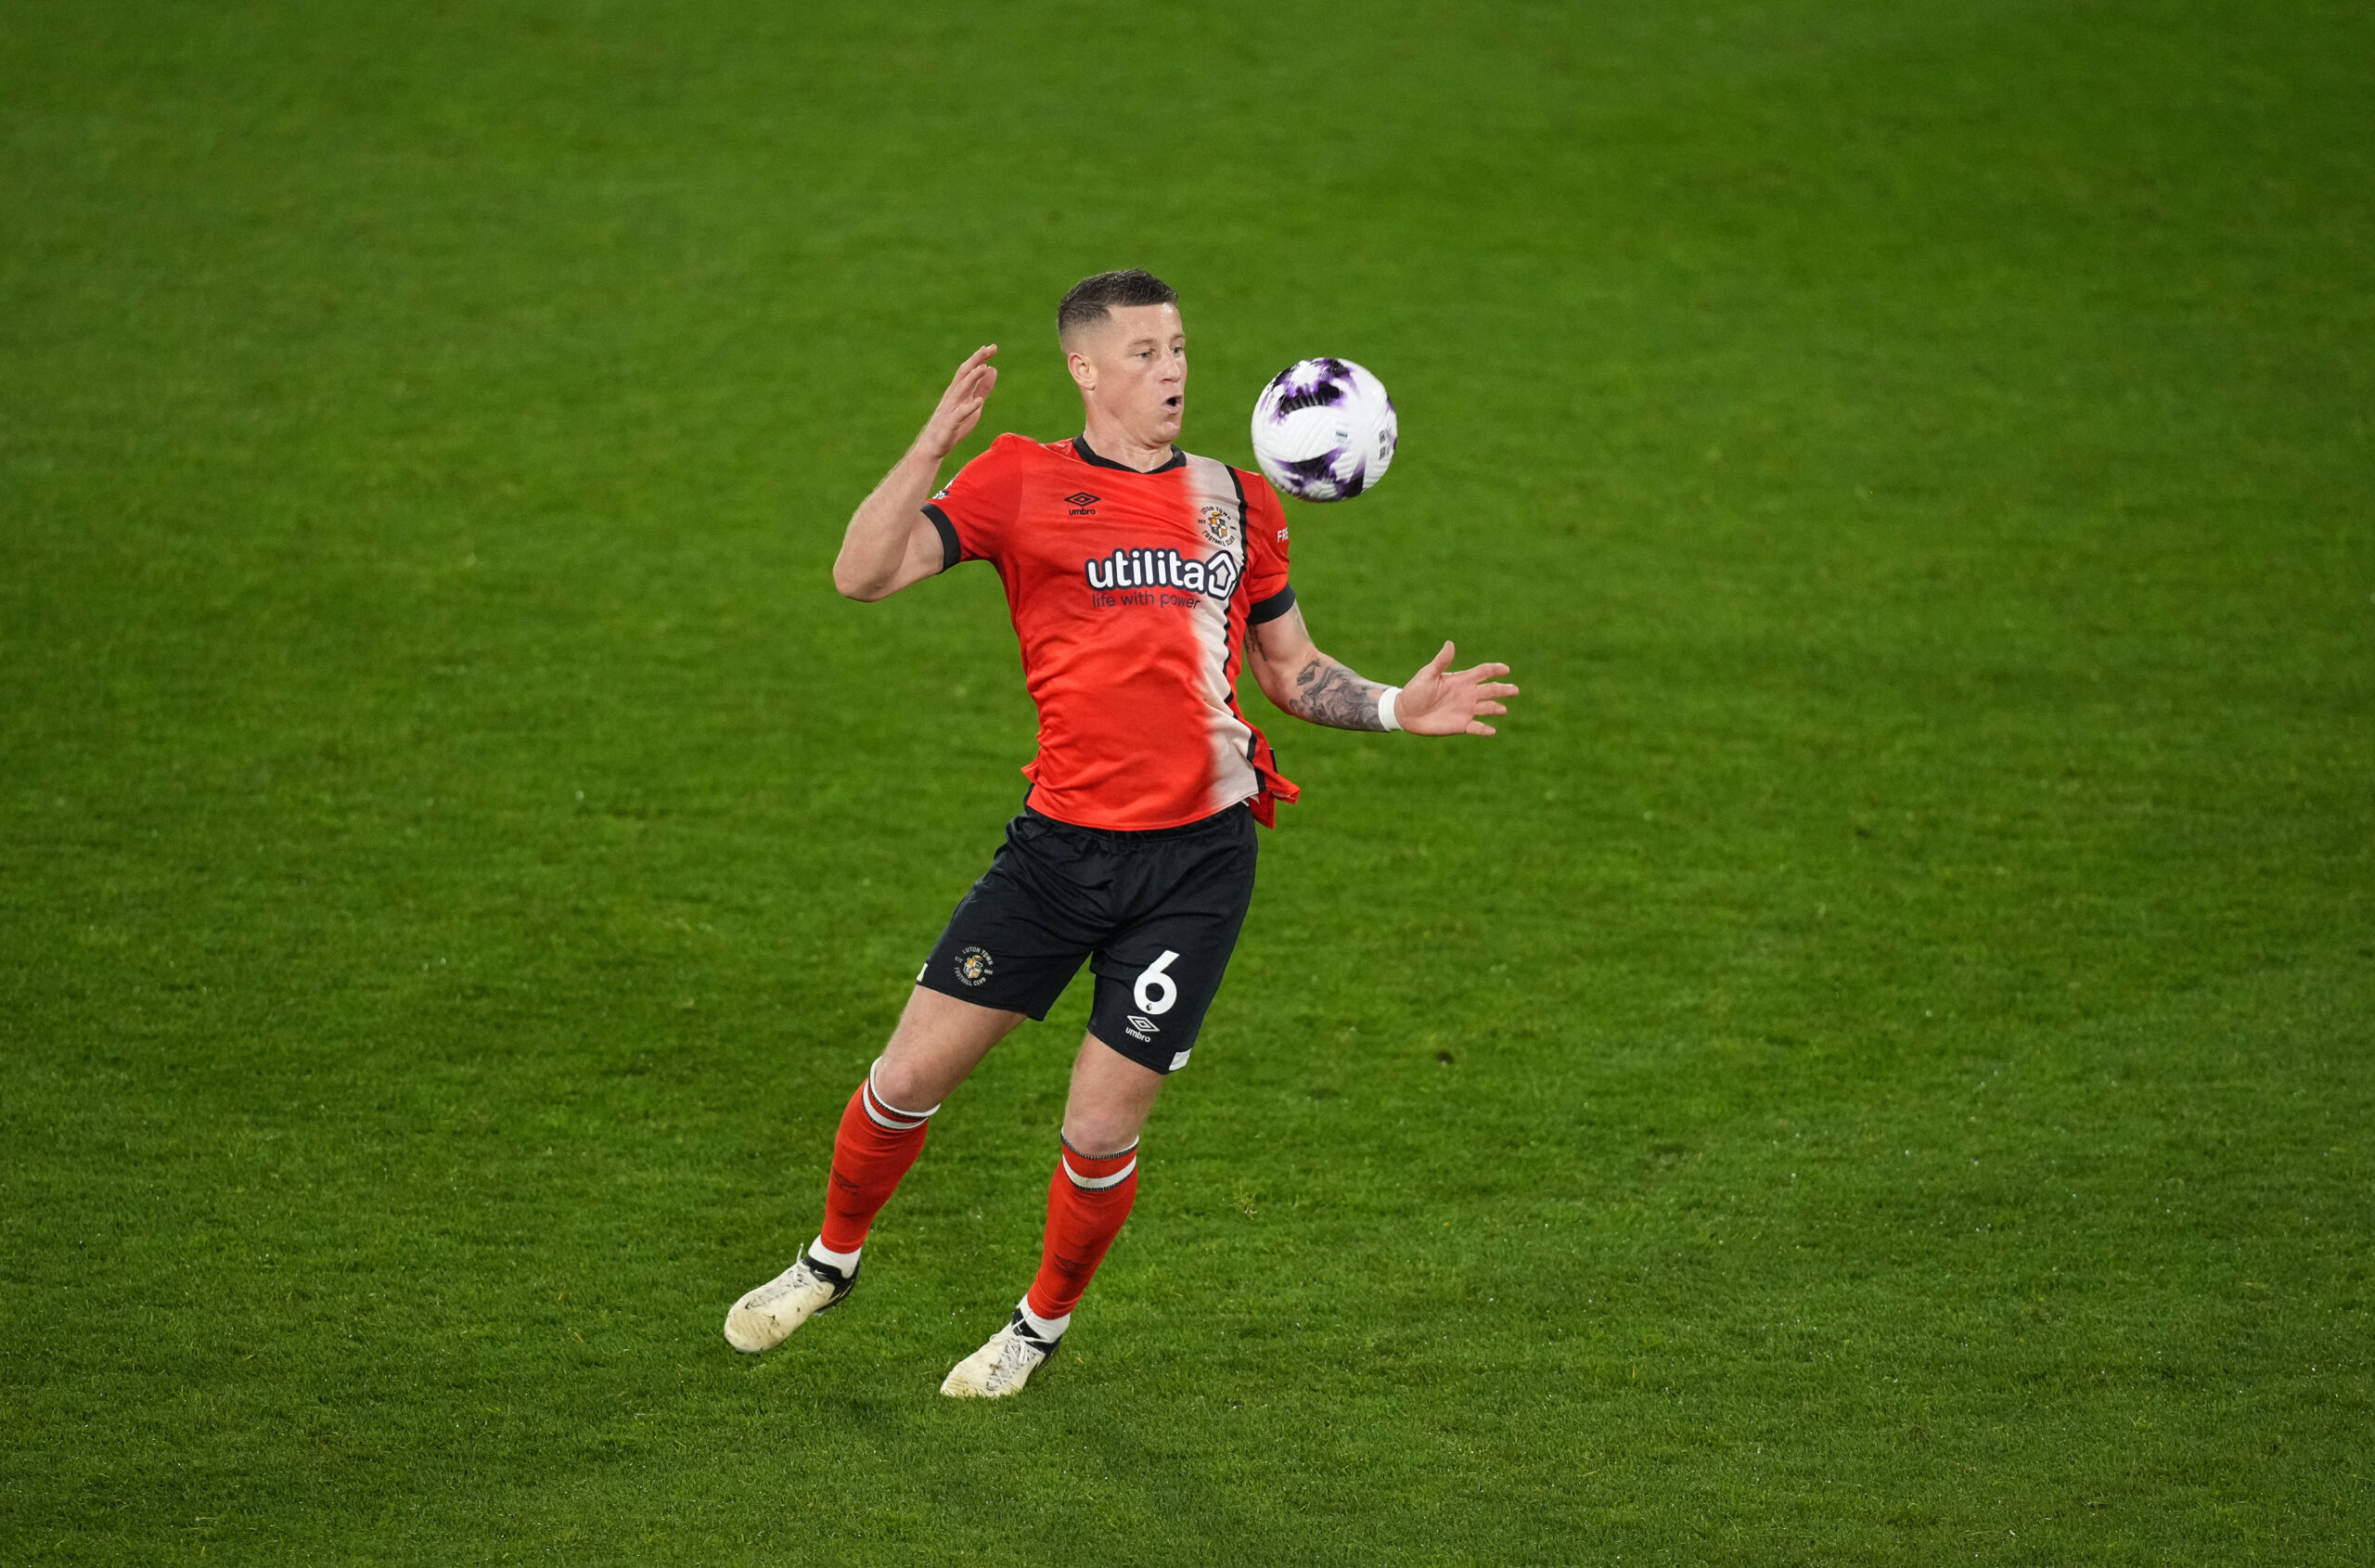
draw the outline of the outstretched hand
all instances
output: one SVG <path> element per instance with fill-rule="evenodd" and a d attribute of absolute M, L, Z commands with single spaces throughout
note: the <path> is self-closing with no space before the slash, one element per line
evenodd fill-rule
<path fill-rule="evenodd" d="M 1446 641 L 1438 654 L 1407 683 L 1394 701 L 1394 715 L 1404 728 L 1414 734 L 1493 736 L 1496 728 L 1481 721 L 1483 716 L 1505 714 L 1508 710 L 1501 699 L 1516 696 L 1521 688 L 1499 679 L 1510 673 L 1508 665 L 1486 662 L 1460 672 L 1447 669 L 1456 653 L 1454 642 Z"/>
<path fill-rule="evenodd" d="M 936 462 L 945 457 L 975 428 L 998 375 L 995 366 L 988 363 L 998 350 L 993 343 L 976 350 L 959 367 L 916 443 Z"/>

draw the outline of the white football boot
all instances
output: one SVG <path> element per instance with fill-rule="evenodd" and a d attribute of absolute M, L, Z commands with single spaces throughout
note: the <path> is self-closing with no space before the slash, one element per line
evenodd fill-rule
<path fill-rule="evenodd" d="M 955 1397 L 1003 1398 L 1021 1392 L 1033 1373 L 1052 1357 L 1062 1343 L 1061 1334 L 1051 1341 L 1040 1339 L 1018 1311 L 1010 1321 L 978 1350 L 952 1369 L 939 1390 L 944 1395 Z"/>
<path fill-rule="evenodd" d="M 730 1310 L 723 1330 L 727 1342 L 736 1351 L 754 1355 L 776 1347 L 813 1316 L 838 1305 L 853 1288 L 861 1265 L 854 1265 L 846 1274 L 803 1252 L 800 1259 L 781 1275 L 746 1293 Z"/>

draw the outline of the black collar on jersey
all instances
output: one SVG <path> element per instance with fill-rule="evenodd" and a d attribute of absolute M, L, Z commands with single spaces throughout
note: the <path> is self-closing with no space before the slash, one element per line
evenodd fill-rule
<path fill-rule="evenodd" d="M 1158 473 L 1183 467 L 1186 461 L 1186 455 L 1174 445 L 1171 459 L 1151 470 L 1139 470 L 1100 456 L 1091 449 L 1084 437 L 1076 436 L 1072 440 L 1077 456 L 1090 464 L 1134 473 Z"/>

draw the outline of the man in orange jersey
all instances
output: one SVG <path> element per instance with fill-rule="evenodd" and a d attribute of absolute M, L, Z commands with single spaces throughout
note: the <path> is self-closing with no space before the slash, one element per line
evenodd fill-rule
<path fill-rule="evenodd" d="M 1004 434 L 935 494 L 941 464 L 975 426 L 996 379 L 993 344 L 965 360 L 913 446 L 853 515 L 833 573 L 841 594 L 877 601 L 969 559 L 991 561 L 1003 580 L 1040 725 L 1030 794 L 987 871 L 957 906 L 882 1054 L 852 1097 L 838 1131 L 821 1231 L 792 1266 L 734 1305 L 725 1332 L 738 1351 L 764 1352 L 850 1292 L 869 1226 L 917 1157 L 941 1102 L 1022 1018 L 1042 1019 L 1085 959 L 1097 979 L 1091 1019 L 1072 1074 L 1039 1271 L 1008 1324 L 946 1376 L 944 1394 L 996 1397 L 1017 1393 L 1060 1343 L 1072 1312 L 1135 1201 L 1138 1136 L 1167 1075 L 1187 1065 L 1251 903 L 1256 829 L 1297 794 L 1235 700 L 1241 650 L 1271 701 L 1299 718 L 1339 728 L 1486 736 L 1516 688 L 1492 662 L 1455 673 L 1450 642 L 1402 688 L 1364 679 L 1315 646 L 1288 579 L 1289 531 L 1278 497 L 1263 477 L 1178 450 L 1188 362 L 1175 292 L 1135 269 L 1085 278 L 1059 304 L 1059 339 L 1085 405 L 1085 434 L 1046 444 Z"/>

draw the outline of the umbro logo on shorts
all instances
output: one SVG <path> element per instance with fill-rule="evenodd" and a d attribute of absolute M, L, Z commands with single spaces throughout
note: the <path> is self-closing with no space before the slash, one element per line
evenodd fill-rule
<path fill-rule="evenodd" d="M 1152 1035 L 1160 1032 L 1160 1026 L 1145 1017 L 1133 1014 L 1128 1017 L 1129 1033 L 1143 1041 L 1147 1039 Z"/>

